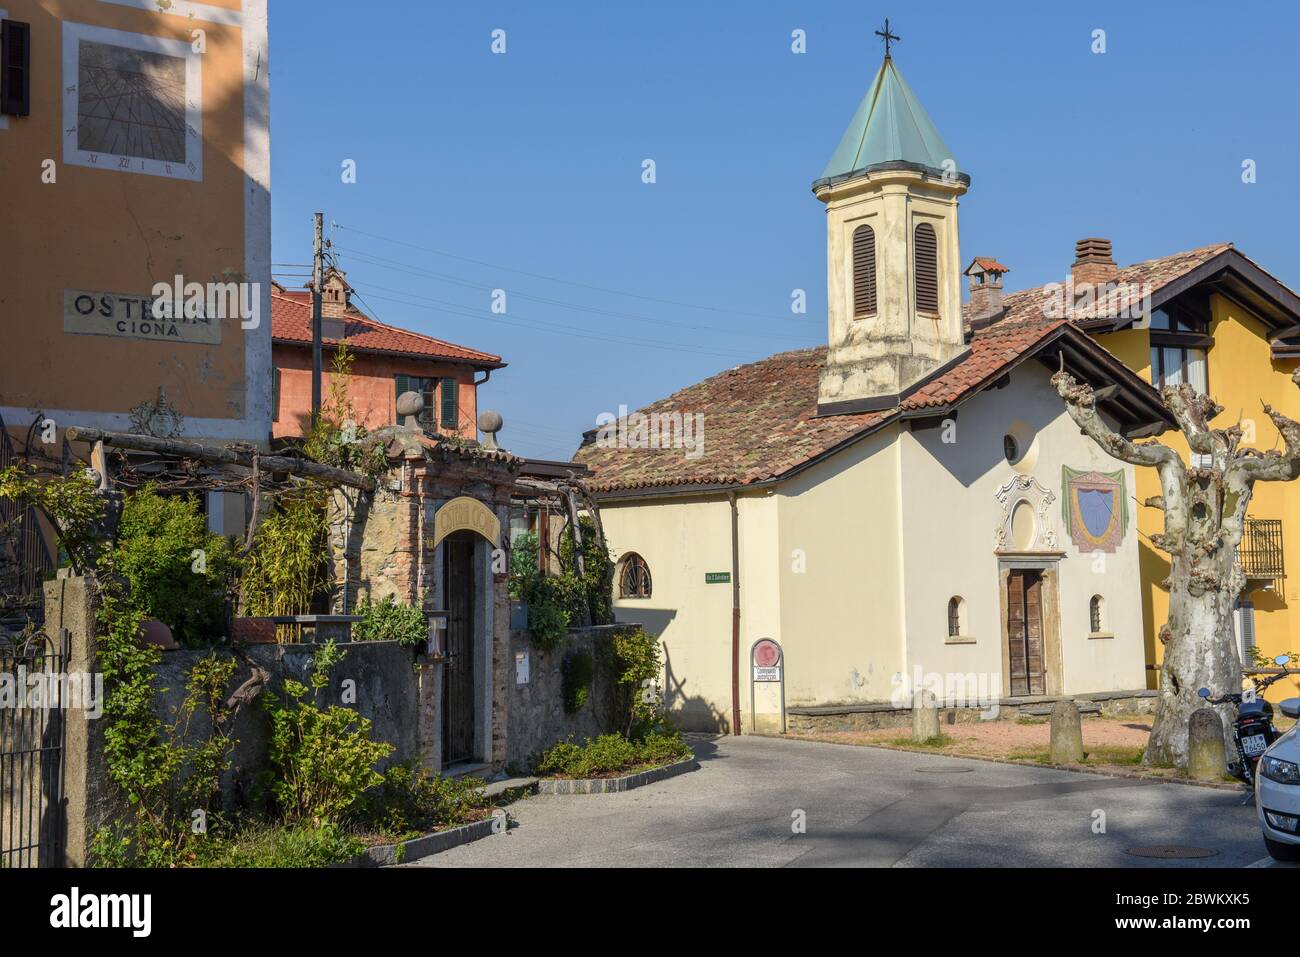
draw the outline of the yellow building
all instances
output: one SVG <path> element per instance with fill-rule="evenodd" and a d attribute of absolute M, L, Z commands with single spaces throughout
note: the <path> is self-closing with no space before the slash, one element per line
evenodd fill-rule
<path fill-rule="evenodd" d="M 174 433 L 181 415 L 186 436 L 267 444 L 271 429 L 270 212 L 269 118 L 266 0 L 211 0 L 201 3 L 142 0 L 0 0 L 0 20 L 4 20 L 4 93 L 0 100 L 0 181 L 6 185 L 5 226 L 0 232 L 0 324 L 8 331 L 0 359 L 0 416 L 19 445 L 28 442 L 34 420 L 46 441 L 73 425 L 136 431 L 141 424 Z"/>
<path fill-rule="evenodd" d="M 998 322 L 1036 315 L 1053 299 L 1069 299 L 1075 311 L 1071 318 L 1140 376 L 1157 387 L 1185 382 L 1212 395 L 1225 410 L 1212 424 L 1223 428 L 1240 421 L 1245 432 L 1244 444 L 1265 450 L 1281 446 L 1279 434 L 1262 409 L 1265 402 L 1291 418 L 1300 417 L 1300 391 L 1289 379 L 1300 363 L 1300 297 L 1229 244 L 1212 245 L 1119 268 L 1113 259 L 1109 240 L 1081 239 L 1067 280 L 1004 297 Z M 1300 483 L 1257 483 L 1239 556 L 1249 581 L 1235 617 L 1239 648 L 1249 666 L 1252 646 L 1268 658 L 1300 651 Z M 1141 504 L 1161 492 L 1155 469 L 1138 469 L 1134 494 L 1142 569 L 1144 630 L 1150 687 L 1155 687 L 1162 648 L 1159 633 L 1168 613 L 1168 591 L 1162 584 L 1170 569 L 1166 555 L 1151 545 L 1147 537 L 1162 530 L 1164 513 Z M 1191 462 L 1193 457 L 1181 433 L 1171 428 L 1159 437 Z M 1296 695 L 1300 682 L 1288 679 L 1275 685 L 1268 697 L 1277 699 Z M 1108 301 L 1122 305 L 1119 311 L 1101 304 Z"/>

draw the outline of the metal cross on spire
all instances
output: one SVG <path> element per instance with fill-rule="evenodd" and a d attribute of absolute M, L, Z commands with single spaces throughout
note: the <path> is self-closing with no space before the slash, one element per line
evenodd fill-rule
<path fill-rule="evenodd" d="M 885 18 L 884 27 L 883 32 L 879 30 L 875 31 L 875 34 L 883 39 L 885 44 L 885 59 L 891 58 L 891 42 L 901 41 L 901 37 L 895 35 L 890 32 L 889 18 Z"/>

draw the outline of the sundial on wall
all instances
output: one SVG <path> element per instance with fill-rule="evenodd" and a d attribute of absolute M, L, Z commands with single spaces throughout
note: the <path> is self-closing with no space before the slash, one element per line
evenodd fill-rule
<path fill-rule="evenodd" d="M 82 40 L 79 49 L 78 94 L 78 147 L 86 151 L 181 164 L 185 163 L 186 60 L 162 54 Z"/>
<path fill-rule="evenodd" d="M 65 22 L 63 34 L 64 156 L 67 163 L 118 172 L 138 173 L 197 181 L 202 180 L 202 56 L 186 41 Z"/>

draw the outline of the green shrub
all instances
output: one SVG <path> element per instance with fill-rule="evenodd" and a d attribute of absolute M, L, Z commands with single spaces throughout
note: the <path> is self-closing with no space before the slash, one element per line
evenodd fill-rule
<path fill-rule="evenodd" d="M 571 619 L 564 581 L 541 573 L 539 562 L 539 547 L 536 534 L 529 533 L 516 539 L 512 546 L 511 571 L 509 586 L 511 597 L 526 602 L 528 606 L 528 628 L 532 644 L 539 649 L 548 650 L 557 647 L 565 639 Z"/>
<path fill-rule="evenodd" d="M 580 746 L 570 740 L 559 743 L 544 751 L 535 764 L 534 771 L 541 775 L 571 778 L 606 776 L 669 764 L 686 757 L 693 753 L 677 731 L 666 731 L 649 733 L 643 740 L 634 741 L 618 734 L 608 734 L 587 740 Z"/>
<path fill-rule="evenodd" d="M 373 767 L 392 752 L 392 745 L 370 739 L 371 722 L 347 707 L 333 706 L 322 709 L 308 698 L 309 688 L 297 681 L 284 681 L 284 702 L 269 693 L 262 698 L 271 718 L 270 766 L 263 779 L 287 822 L 340 820 L 356 805 L 366 791 L 383 783 L 384 778 Z M 328 684 L 328 670 L 344 656 L 331 641 L 318 651 L 309 678 L 312 699 Z"/>
<path fill-rule="evenodd" d="M 252 826 L 227 842 L 210 842 L 198 851 L 192 863 L 197 866 L 227 868 L 312 868 L 347 862 L 363 850 L 363 843 L 331 823 L 325 822 L 318 826 L 313 824 Z"/>
<path fill-rule="evenodd" d="M 125 499 L 114 558 L 114 569 L 125 576 L 130 586 L 129 603 L 147 618 L 155 618 L 169 625 L 178 642 L 189 647 L 206 644 L 223 634 L 225 623 L 225 594 L 232 571 L 231 542 L 209 531 L 196 500 L 186 497 L 160 496 L 151 484 Z"/>
<path fill-rule="evenodd" d="M 659 680 L 662 670 L 662 650 L 659 638 L 641 628 L 615 634 L 609 646 L 615 669 L 615 684 L 618 712 L 626 723 L 626 736 L 637 740 L 654 731 L 664 730 L 668 727 Z"/>
<path fill-rule="evenodd" d="M 593 659 L 590 654 L 578 651 L 570 651 L 564 657 L 561 663 L 561 686 L 563 705 L 566 713 L 573 714 L 581 710 L 585 705 L 588 699 L 593 679 Z"/>
<path fill-rule="evenodd" d="M 469 776 L 451 778 L 433 774 L 409 762 L 387 768 L 382 784 L 360 804 L 356 818 L 361 826 L 377 827 L 384 834 L 400 837 L 416 832 L 422 833 L 465 824 L 483 818 L 492 803 L 485 794 L 486 784 L 479 779 Z"/>
<path fill-rule="evenodd" d="M 372 602 L 367 596 L 358 606 L 355 613 L 363 617 L 363 621 L 353 624 L 352 636 L 355 641 L 395 641 L 406 647 L 423 647 L 428 641 L 428 621 L 423 611 L 419 608 L 397 603 L 394 596 L 390 595 L 378 602 Z"/>

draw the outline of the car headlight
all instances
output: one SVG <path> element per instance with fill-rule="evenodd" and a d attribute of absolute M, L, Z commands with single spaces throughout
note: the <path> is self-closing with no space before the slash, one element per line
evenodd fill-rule
<path fill-rule="evenodd" d="M 1269 756 L 1265 756 L 1260 762 L 1260 773 L 1268 779 L 1278 783 L 1292 785 L 1300 785 L 1300 765 Z"/>

